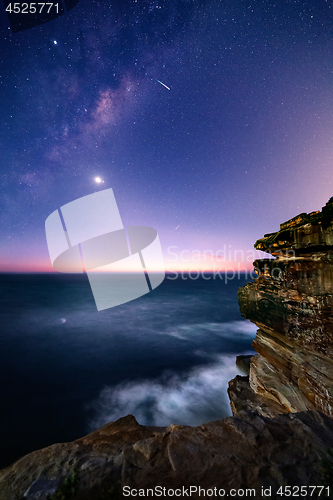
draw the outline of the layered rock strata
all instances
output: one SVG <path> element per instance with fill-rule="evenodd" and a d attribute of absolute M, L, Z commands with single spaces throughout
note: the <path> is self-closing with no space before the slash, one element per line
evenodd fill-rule
<path fill-rule="evenodd" d="M 259 353 L 251 359 L 248 390 L 252 390 L 255 395 L 266 398 L 275 403 L 270 414 L 276 411 L 276 405 L 280 406 L 279 412 L 297 412 L 307 410 L 319 410 L 331 417 L 333 416 L 333 202 L 332 198 L 320 212 L 299 215 L 280 225 L 280 231 L 266 235 L 255 243 L 255 248 L 270 253 L 274 258 L 254 261 L 257 279 L 239 289 L 239 302 L 242 315 L 256 324 L 259 329 L 252 346 Z M 240 390 L 228 390 L 235 407 L 242 405 L 242 400 L 249 400 L 249 394 L 243 397 Z M 242 384 L 246 388 L 246 380 Z"/>

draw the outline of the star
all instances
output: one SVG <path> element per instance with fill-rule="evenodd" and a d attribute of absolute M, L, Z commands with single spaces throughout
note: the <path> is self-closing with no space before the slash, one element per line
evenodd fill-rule
<path fill-rule="evenodd" d="M 99 177 L 95 177 L 94 179 L 96 183 L 104 183 L 104 181 Z"/>

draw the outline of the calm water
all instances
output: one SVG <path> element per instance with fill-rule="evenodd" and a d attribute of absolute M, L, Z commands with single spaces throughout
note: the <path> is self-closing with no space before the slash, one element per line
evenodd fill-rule
<path fill-rule="evenodd" d="M 231 414 L 226 391 L 228 381 L 238 373 L 235 363 L 236 354 L 253 352 L 251 345 L 256 330 L 255 326 L 240 317 L 237 299 L 237 289 L 247 283 L 245 277 L 224 283 L 221 279 L 209 280 L 167 280 L 150 294 L 118 307 L 97 312 L 86 275 L 21 275 L 1 274 L 0 279 L 0 376 L 1 380 L 0 449 L 0 467 L 6 466 L 24 454 L 53 443 L 73 440 L 106 423 L 131 413 L 143 424 L 158 425 L 181 424 L 198 425 L 206 421 L 219 419 Z"/>

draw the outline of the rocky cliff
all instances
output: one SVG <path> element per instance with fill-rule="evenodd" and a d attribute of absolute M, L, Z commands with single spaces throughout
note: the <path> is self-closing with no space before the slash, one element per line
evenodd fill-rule
<path fill-rule="evenodd" d="M 333 418 L 333 207 L 332 198 L 320 212 L 299 215 L 280 225 L 280 231 L 266 235 L 255 243 L 255 248 L 269 253 L 275 258 L 258 260 L 254 264 L 258 278 L 239 290 L 239 301 L 241 314 L 256 324 L 259 329 L 252 345 L 258 354 L 253 357 L 250 364 L 249 385 L 256 397 L 268 398 L 269 402 L 265 399 L 269 416 L 277 412 L 297 412 L 307 410 L 319 410 Z M 249 400 L 249 395 L 243 397 L 233 384 L 229 390 L 235 411 L 239 405 L 244 405 L 244 399 Z"/>
<path fill-rule="evenodd" d="M 292 495 L 310 498 L 333 498 L 333 422 L 332 418 L 333 378 L 332 344 L 333 324 L 333 199 L 321 211 L 300 215 L 281 225 L 280 231 L 266 235 L 255 243 L 255 248 L 271 253 L 272 258 L 254 262 L 258 279 L 239 290 L 239 301 L 242 315 L 255 323 L 259 329 L 253 344 L 257 354 L 249 359 L 240 356 L 237 363 L 250 373 L 245 377 L 238 376 L 230 382 L 228 391 L 234 416 L 194 428 L 172 425 L 166 428 L 140 426 L 132 416 L 125 417 L 73 442 L 54 445 L 27 455 L 0 472 L 0 500 L 102 500 L 141 496 L 155 498 L 173 496 L 199 498 L 246 497 L 279 499 L 291 496 L 288 487 L 293 486 Z"/>

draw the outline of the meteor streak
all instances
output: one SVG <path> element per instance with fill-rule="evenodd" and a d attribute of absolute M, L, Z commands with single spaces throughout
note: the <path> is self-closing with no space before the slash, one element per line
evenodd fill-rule
<path fill-rule="evenodd" d="M 167 89 L 170 91 L 171 89 L 162 82 L 158 80 L 155 80 L 158 82 L 162 85 Z"/>

